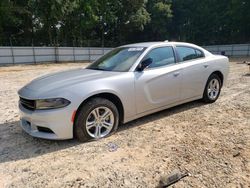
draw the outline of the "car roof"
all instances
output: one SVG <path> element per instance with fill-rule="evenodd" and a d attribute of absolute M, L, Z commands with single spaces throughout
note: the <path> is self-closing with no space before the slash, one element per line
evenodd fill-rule
<path fill-rule="evenodd" d="M 148 47 L 159 44 L 164 44 L 164 42 L 140 42 L 142 43 L 137 43 L 124 45 L 121 47 Z"/>
<path fill-rule="evenodd" d="M 121 46 L 122 47 L 149 47 L 159 45 L 169 44 L 170 45 L 181 45 L 190 46 L 197 47 L 199 46 L 190 43 L 180 42 L 172 42 L 164 41 L 161 41 L 157 42 L 145 42 L 139 43 L 129 44 Z"/>
<path fill-rule="evenodd" d="M 201 47 L 191 43 L 181 42 L 176 42 L 170 41 L 172 42 L 166 41 L 160 41 L 158 42 L 146 42 L 130 44 L 121 46 L 119 47 L 143 47 L 147 48 L 156 46 L 165 45 L 173 45 L 186 46 L 191 47 L 202 50 L 205 54 L 207 56 L 212 54 L 205 49 Z"/>

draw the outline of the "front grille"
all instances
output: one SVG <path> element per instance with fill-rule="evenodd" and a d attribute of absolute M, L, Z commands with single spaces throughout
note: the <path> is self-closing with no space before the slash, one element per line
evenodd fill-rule
<path fill-rule="evenodd" d="M 25 98 L 20 97 L 20 104 L 25 108 L 29 110 L 35 110 L 35 100 L 23 99 Z"/>

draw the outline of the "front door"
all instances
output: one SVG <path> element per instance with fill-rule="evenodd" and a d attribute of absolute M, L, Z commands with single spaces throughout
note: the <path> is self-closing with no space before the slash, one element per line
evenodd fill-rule
<path fill-rule="evenodd" d="M 148 68 L 141 72 L 137 71 L 134 72 L 135 76 L 135 81 L 136 103 L 137 113 L 139 114 L 148 111 L 159 108 L 166 105 L 171 104 L 180 100 L 180 89 L 182 73 L 181 71 L 180 65 L 176 64 L 173 48 L 170 45 L 165 47 L 160 47 L 152 49 L 143 59 L 142 61 L 148 58 L 152 58 L 153 62 L 149 66 Z"/>

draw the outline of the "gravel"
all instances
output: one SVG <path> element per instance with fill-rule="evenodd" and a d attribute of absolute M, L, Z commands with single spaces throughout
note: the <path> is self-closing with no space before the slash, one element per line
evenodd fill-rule
<path fill-rule="evenodd" d="M 0 152 L 0 187 L 156 187 L 162 177 L 167 176 L 176 169 L 182 172 L 189 172 L 188 176 L 175 183 L 173 187 L 250 187 L 250 77 L 248 73 L 248 67 L 244 64 L 237 64 L 245 59 L 231 59 L 228 83 L 223 89 L 220 97 L 216 103 L 207 104 L 197 101 L 181 105 L 134 121 L 119 127 L 118 132 L 110 137 L 95 142 L 79 143 L 75 140 L 59 141 L 52 141 L 33 138 L 22 131 L 18 124 L 19 119 L 17 105 L 18 101 L 17 90 L 36 77 L 47 73 L 81 67 L 86 65 L 78 63 L 51 64 L 37 65 L 24 65 L 0 67 Z"/>

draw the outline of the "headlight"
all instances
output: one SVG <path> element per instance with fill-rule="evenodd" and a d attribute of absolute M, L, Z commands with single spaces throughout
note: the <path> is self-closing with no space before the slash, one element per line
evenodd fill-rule
<path fill-rule="evenodd" d="M 62 98 L 53 98 L 49 99 L 42 99 L 36 100 L 36 109 L 40 110 L 43 109 L 50 109 L 61 108 L 69 105 L 70 103 L 71 102 L 66 99 Z"/>

